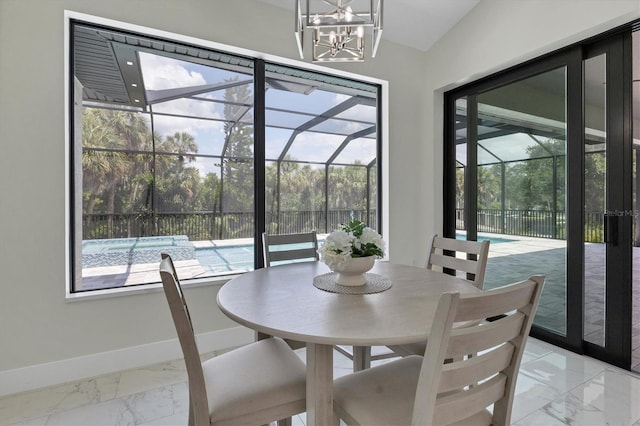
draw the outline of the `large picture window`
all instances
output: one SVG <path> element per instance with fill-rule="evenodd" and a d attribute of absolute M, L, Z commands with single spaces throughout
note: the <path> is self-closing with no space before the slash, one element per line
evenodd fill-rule
<path fill-rule="evenodd" d="M 220 276 L 247 271 L 262 266 L 259 237 L 262 232 L 277 233 L 317 231 L 320 238 L 353 216 L 379 229 L 379 129 L 378 118 L 379 89 L 377 85 L 263 61 L 257 59 L 72 20 L 71 31 L 74 113 L 73 190 L 73 292 L 100 290 L 159 282 L 157 271 L 161 251 L 171 254 L 183 280 Z"/>

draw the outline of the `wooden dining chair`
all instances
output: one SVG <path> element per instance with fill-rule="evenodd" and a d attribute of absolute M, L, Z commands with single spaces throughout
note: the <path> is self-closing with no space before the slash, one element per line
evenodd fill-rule
<path fill-rule="evenodd" d="M 544 276 L 532 276 L 529 280 L 485 292 L 469 294 L 446 293 L 441 296 L 434 319 L 424 356 L 410 356 L 334 380 L 334 411 L 348 425 L 388 424 L 401 425 L 439 425 L 462 424 L 485 425 L 509 425 L 517 377 L 523 352 L 543 287 Z M 453 327 L 456 322 L 474 321 L 494 316 L 494 321 L 463 328 Z M 476 357 L 466 358 L 467 353 L 479 353 Z M 450 363 L 444 363 L 448 359 L 455 359 Z M 493 403 L 493 410 L 487 410 Z"/>
<path fill-rule="evenodd" d="M 427 269 L 453 274 L 474 284 L 477 288 L 482 289 L 483 287 L 490 243 L 488 240 L 478 242 L 441 237 L 436 234 L 431 236 L 428 247 L 427 258 L 425 265 Z M 401 356 L 416 355 L 422 355 L 426 347 L 426 340 L 409 344 L 388 346 L 394 353 Z"/>
<path fill-rule="evenodd" d="M 173 319 L 183 353 L 187 371 L 189 394 L 189 425 L 267 424 L 277 420 L 279 425 L 291 425 L 291 416 L 306 411 L 306 366 L 281 338 L 271 338 L 252 343 L 202 362 L 200 358 L 188 309 L 172 259 L 168 254 L 163 253 L 160 265 L 160 273 L 165 294 Z"/>
<path fill-rule="evenodd" d="M 264 267 L 270 267 L 275 264 L 284 264 L 299 261 L 315 261 L 319 260 L 317 236 L 316 231 L 290 234 L 271 235 L 265 232 L 262 235 Z M 285 339 L 288 345 L 294 350 L 306 347 L 306 343 L 289 339 Z M 259 340 L 270 337 L 269 335 L 257 332 L 257 339 Z"/>
<path fill-rule="evenodd" d="M 319 260 L 317 236 L 315 231 L 303 233 L 271 235 L 266 232 L 262 234 L 264 261 L 264 266 L 268 267 L 275 263 L 286 263 L 294 261 L 310 261 Z"/>
<path fill-rule="evenodd" d="M 436 234 L 431 237 L 428 247 L 427 258 L 425 265 L 427 269 L 454 273 L 454 274 L 470 281 L 479 289 L 483 288 L 485 274 L 487 263 L 490 242 L 488 240 L 480 241 L 472 241 L 441 237 Z"/>

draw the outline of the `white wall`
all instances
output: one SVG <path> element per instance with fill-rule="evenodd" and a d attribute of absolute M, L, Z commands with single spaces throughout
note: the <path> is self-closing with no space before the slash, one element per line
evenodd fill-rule
<path fill-rule="evenodd" d="M 65 174 L 63 40 L 63 9 L 67 9 L 294 59 L 297 53 L 291 29 L 293 20 L 290 12 L 249 0 L 0 0 L 0 269 L 0 377 L 37 371 L 26 367 L 102 353 L 169 340 L 175 336 L 163 294 L 155 292 L 133 296 L 74 302 L 65 302 Z M 477 8 L 427 54 L 383 41 L 376 58 L 360 64 L 335 65 L 339 69 L 389 80 L 390 190 L 390 228 L 386 233 L 393 261 L 419 265 L 424 261 L 426 236 L 441 227 L 442 90 L 640 16 L 638 1 L 482 1 Z M 207 286 L 187 290 L 197 333 L 213 332 L 235 326 L 215 308 L 216 287 Z M 96 373 L 104 366 L 95 365 Z"/>

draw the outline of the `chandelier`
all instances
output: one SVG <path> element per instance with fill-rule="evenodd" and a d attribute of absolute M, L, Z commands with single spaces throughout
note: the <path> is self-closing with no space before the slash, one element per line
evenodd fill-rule
<path fill-rule="evenodd" d="M 365 44 L 365 32 L 369 32 L 371 39 L 371 57 L 375 57 L 382 33 L 382 6 L 383 0 L 305 0 L 306 8 L 303 12 L 300 0 L 295 0 L 295 35 L 301 59 L 304 59 L 303 46 L 305 29 L 312 33 L 312 58 L 313 62 L 360 62 L 364 60 Z M 355 7 L 362 8 L 358 11 Z"/>

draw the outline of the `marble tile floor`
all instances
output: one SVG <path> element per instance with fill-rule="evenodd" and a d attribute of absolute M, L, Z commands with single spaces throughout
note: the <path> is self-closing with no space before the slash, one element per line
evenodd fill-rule
<path fill-rule="evenodd" d="M 0 425 L 186 425 L 188 411 L 186 375 L 183 360 L 169 362 L 138 369 L 119 372 L 80 381 L 8 396 L 0 398 Z M 511 424 L 518 426 L 533 425 L 627 425 L 640 426 L 640 375 L 628 372 L 590 358 L 580 356 L 535 339 L 529 338 L 518 379 Z M 334 351 L 334 376 L 338 377 L 351 372 L 351 361 Z M 293 418 L 293 425 L 305 425 L 306 419 L 304 414 Z M 296 351 L 304 361 L 305 354 L 304 349 Z M 203 357 L 215 356 L 214 352 Z"/>

